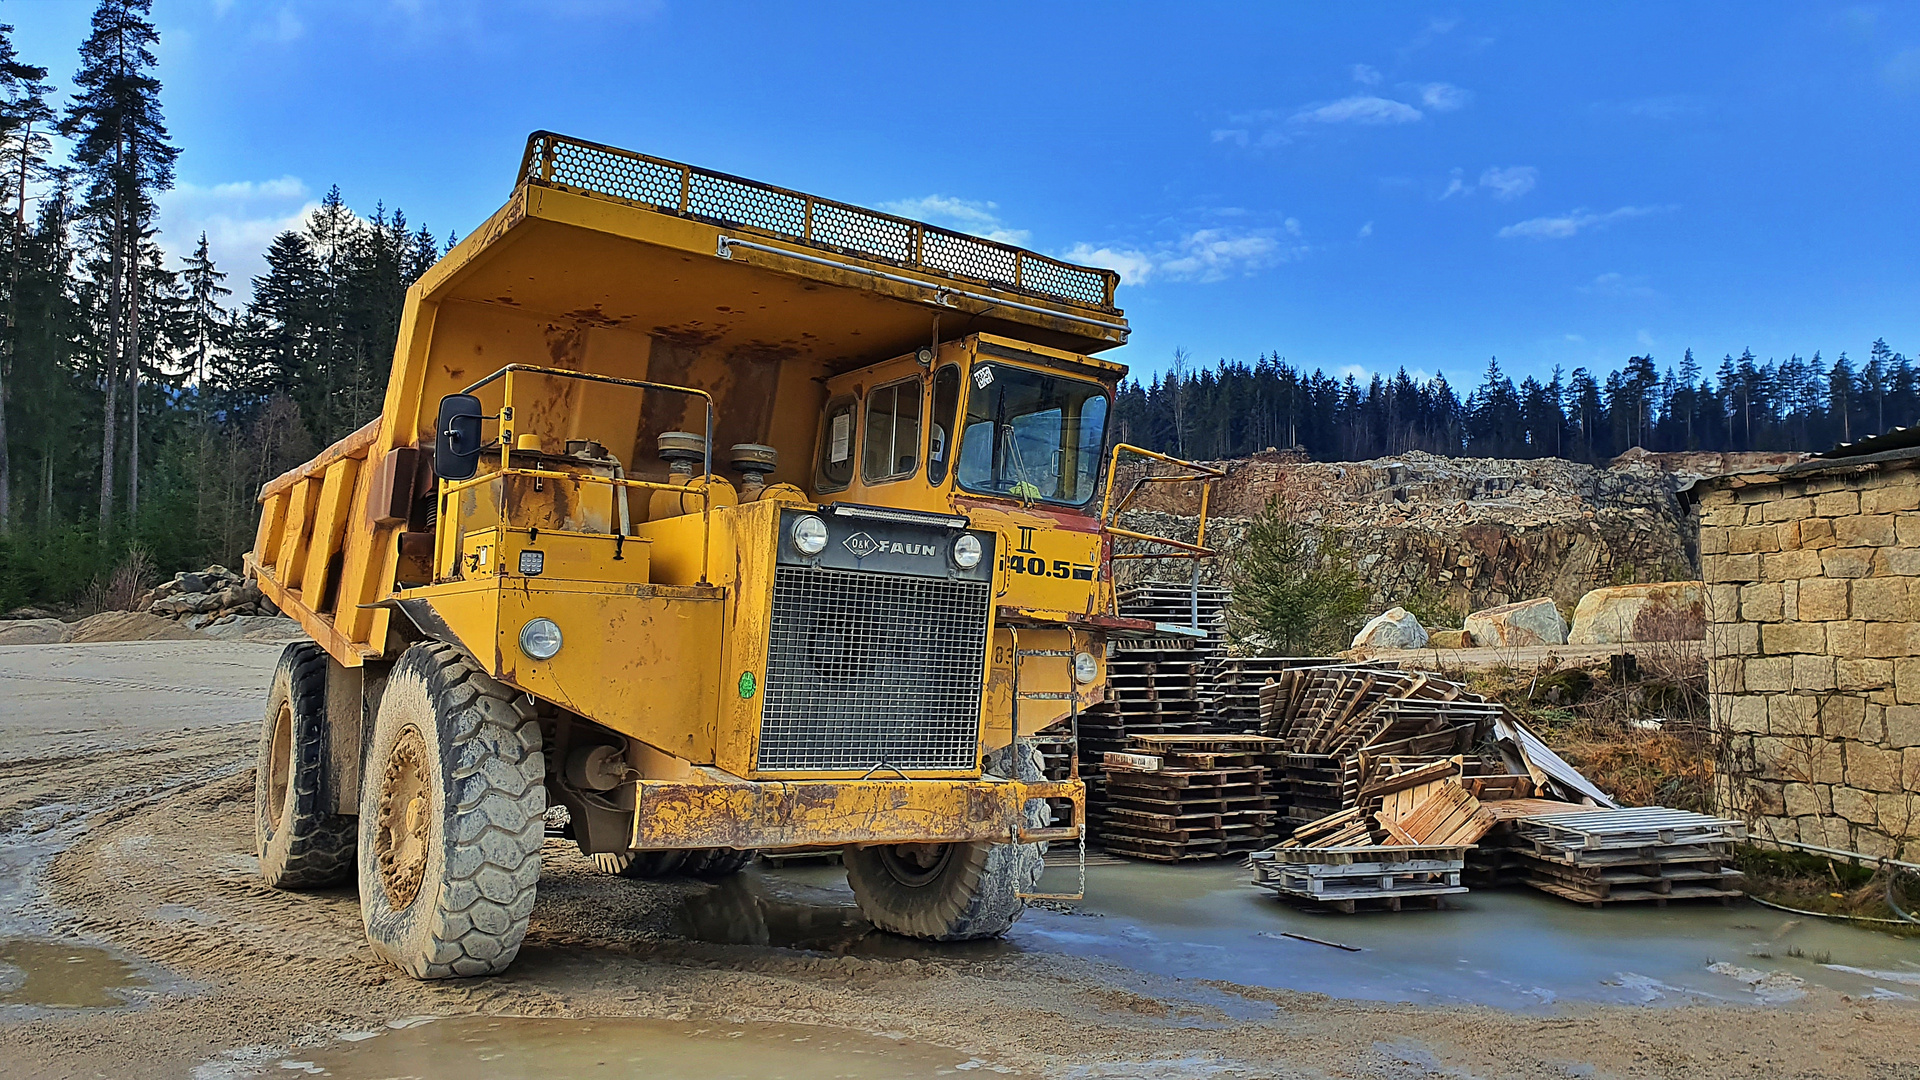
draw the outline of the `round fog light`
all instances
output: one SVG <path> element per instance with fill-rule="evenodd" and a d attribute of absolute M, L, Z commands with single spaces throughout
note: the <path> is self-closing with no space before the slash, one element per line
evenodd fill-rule
<path fill-rule="evenodd" d="M 980 562 L 983 551 L 980 540 L 972 534 L 962 534 L 954 543 L 952 549 L 952 557 L 955 564 L 962 569 L 972 569 Z"/>
<path fill-rule="evenodd" d="M 559 627 L 550 619 L 538 616 L 524 624 L 519 634 L 519 646 L 525 654 L 536 660 L 545 661 L 556 655 L 562 646 L 562 635 Z"/>
<path fill-rule="evenodd" d="M 1075 654 L 1073 662 L 1075 680 L 1082 684 L 1088 684 L 1094 681 L 1098 674 L 1098 669 L 1096 659 L 1091 653 L 1083 651 Z"/>
<path fill-rule="evenodd" d="M 809 514 L 797 518 L 792 526 L 791 538 L 795 548 L 805 555 L 817 555 L 825 548 L 828 538 L 828 529 L 819 517 Z"/>

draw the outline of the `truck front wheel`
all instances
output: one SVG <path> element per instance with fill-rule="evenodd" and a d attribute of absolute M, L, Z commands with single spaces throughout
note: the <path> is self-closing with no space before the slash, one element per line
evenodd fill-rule
<path fill-rule="evenodd" d="M 428 642 L 411 646 L 394 666 L 377 714 L 364 768 L 359 820 L 359 884 L 366 935 L 378 955 L 418 979 L 498 974 L 512 963 L 526 933 L 538 883 L 546 801 L 542 732 L 536 718 L 513 707 L 514 694 L 449 645 Z"/>
<path fill-rule="evenodd" d="M 328 656 L 319 646 L 309 641 L 287 645 L 272 680 L 258 751 L 256 773 L 256 847 L 261 875 L 269 886 L 284 889 L 309 889 L 339 884 L 352 878 L 357 825 L 353 816 L 333 814 L 325 802 L 322 784 L 327 754 L 326 684 Z"/>
<path fill-rule="evenodd" d="M 1037 845 L 976 843 L 879 845 L 842 850 L 849 883 L 863 915 L 878 928 L 905 936 L 942 941 L 988 938 L 1005 934 L 1025 908 L 1019 893 L 1032 890 L 1040 875 L 1043 860 Z"/>

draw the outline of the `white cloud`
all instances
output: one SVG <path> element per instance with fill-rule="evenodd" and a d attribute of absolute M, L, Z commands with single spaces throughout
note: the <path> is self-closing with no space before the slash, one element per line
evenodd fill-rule
<path fill-rule="evenodd" d="M 1375 96 L 1364 95 L 1350 97 L 1329 103 L 1303 108 L 1290 118 L 1297 123 L 1354 123 L 1370 125 L 1395 124 L 1419 121 L 1423 115 L 1420 111 L 1404 103 Z"/>
<path fill-rule="evenodd" d="M 1354 64 L 1351 68 L 1351 75 L 1354 81 L 1361 84 L 1371 86 L 1380 84 L 1382 80 L 1381 73 L 1372 66 L 1365 64 Z"/>
<path fill-rule="evenodd" d="M 1023 244 L 1031 234 L 1026 230 L 1009 228 L 999 217 L 997 204 L 990 201 L 971 201 L 943 195 L 931 195 L 880 203 L 879 208 L 889 213 L 942 226 L 1004 243 Z"/>
<path fill-rule="evenodd" d="M 1292 140 L 1278 130 L 1271 128 L 1255 133 L 1243 128 L 1230 128 L 1211 131 L 1211 140 L 1216 143 L 1228 142 L 1243 148 L 1270 149 L 1290 144 Z"/>
<path fill-rule="evenodd" d="M 1602 227 L 1620 220 L 1653 214 L 1671 208 L 1624 206 L 1611 211 L 1597 213 L 1581 207 L 1562 215 L 1534 218 L 1501 228 L 1496 235 L 1503 238 L 1560 239 L 1572 237 L 1585 230 Z"/>
<path fill-rule="evenodd" d="M 1586 340 L 1582 335 L 1571 333 L 1564 334 L 1564 340 L 1570 343 L 1579 344 L 1584 344 Z"/>
<path fill-rule="evenodd" d="M 1125 283 L 1141 285 L 1158 278 L 1171 281 L 1214 282 L 1234 276 L 1245 275 L 1304 255 L 1309 247 L 1297 239 L 1303 231 L 1297 219 L 1287 218 L 1276 236 L 1273 231 L 1242 232 L 1218 228 L 1197 230 L 1184 235 L 1178 240 L 1148 249 L 1077 244 L 1061 256 L 1068 261 L 1105 267 L 1120 272 Z"/>
<path fill-rule="evenodd" d="M 1472 194 L 1474 188 L 1464 182 L 1464 170 L 1456 167 L 1450 170 L 1450 177 L 1448 185 L 1439 198 L 1443 200 L 1459 195 L 1463 196 Z"/>
<path fill-rule="evenodd" d="M 1589 285 L 1580 286 L 1578 291 L 1586 294 L 1612 297 L 1633 298 L 1650 298 L 1658 295 L 1656 291 L 1647 285 L 1645 277 L 1637 275 L 1629 276 L 1616 271 L 1599 274 Z"/>
<path fill-rule="evenodd" d="M 161 245 L 176 260 L 192 254 L 203 231 L 208 237 L 210 254 L 218 267 L 229 275 L 226 285 L 235 289 L 235 300 L 246 300 L 251 278 L 266 273 L 264 253 L 271 240 L 282 232 L 302 228 L 307 214 L 319 205 L 306 185 L 296 177 L 284 176 L 267 181 L 241 181 L 207 185 L 181 183 L 157 196 Z"/>
<path fill-rule="evenodd" d="M 1351 378 L 1364 385 L 1371 381 L 1371 374 L 1367 368 L 1358 364 L 1349 364 L 1338 367 L 1333 374 L 1341 381 Z"/>
<path fill-rule="evenodd" d="M 1418 87 L 1422 104 L 1435 112 L 1445 112 L 1457 110 L 1468 104 L 1472 96 L 1471 92 L 1444 82 L 1435 82 Z"/>
<path fill-rule="evenodd" d="M 1527 194 L 1537 185 L 1538 169 L 1532 166 L 1515 166 L 1505 168 L 1495 167 L 1485 170 L 1479 180 L 1479 186 L 1491 190 L 1495 198 L 1502 201 L 1509 201 Z"/>
<path fill-rule="evenodd" d="M 1366 221 L 1359 229 L 1357 233 L 1357 237 L 1362 239 L 1372 236 L 1374 229 L 1374 221 Z"/>
<path fill-rule="evenodd" d="M 1636 340 L 1643 350 L 1650 352 L 1656 344 L 1654 337 L 1644 328 L 1636 332 Z"/>

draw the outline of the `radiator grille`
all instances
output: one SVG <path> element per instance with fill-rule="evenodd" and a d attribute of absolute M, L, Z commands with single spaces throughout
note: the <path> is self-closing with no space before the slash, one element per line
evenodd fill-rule
<path fill-rule="evenodd" d="M 868 769 L 882 763 L 902 770 L 972 769 L 976 764 L 990 584 L 781 565 L 776 571 L 758 762 L 761 771 Z"/>

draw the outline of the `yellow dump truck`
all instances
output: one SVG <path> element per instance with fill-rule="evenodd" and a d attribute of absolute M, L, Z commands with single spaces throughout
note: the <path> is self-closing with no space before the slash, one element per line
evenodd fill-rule
<path fill-rule="evenodd" d="M 262 874 L 274 886 L 304 889 L 357 879 L 367 934 L 378 954 L 418 978 L 499 973 L 517 954 L 533 905 L 549 806 L 565 806 L 566 834 L 612 873 L 725 875 L 764 850 L 840 849 L 860 909 L 881 929 L 941 941 L 1004 933 L 1036 887 L 1045 842 L 1084 839 L 1082 782 L 1042 775 L 1040 745 L 1072 747 L 1079 708 L 1102 699 L 1107 640 L 1179 631 L 1112 615 L 1113 527 L 1095 501 L 1107 460 L 1112 393 L 1125 368 L 1090 355 L 1126 341 L 1114 273 L 708 170 L 546 133 L 533 135 L 509 201 L 409 289 L 382 415 L 309 462 L 266 484 L 248 572 L 313 639 L 287 649 L 271 686 L 257 762 L 256 834 Z"/>

